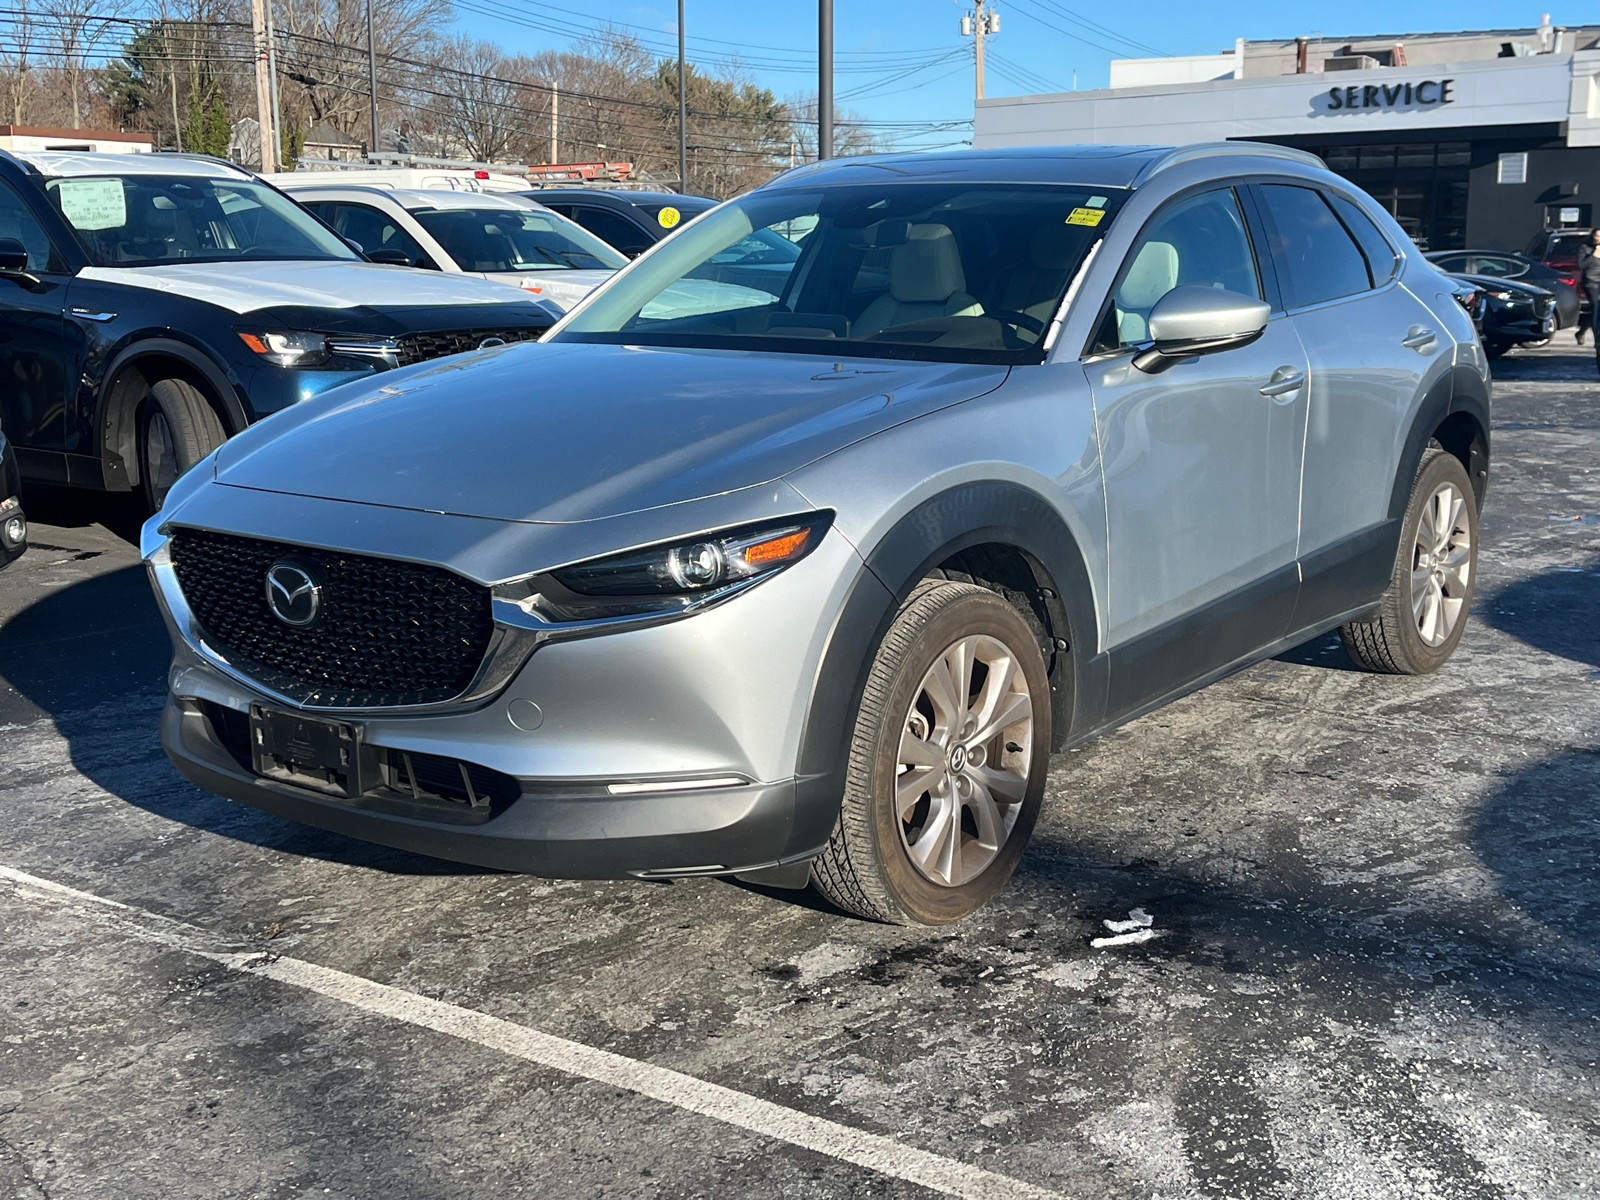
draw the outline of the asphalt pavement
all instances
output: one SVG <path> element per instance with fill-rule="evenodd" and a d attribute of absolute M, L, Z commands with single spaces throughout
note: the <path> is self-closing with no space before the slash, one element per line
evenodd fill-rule
<path fill-rule="evenodd" d="M 485 871 L 349 841 L 230 804 L 182 781 L 155 740 L 168 647 L 134 548 L 138 514 L 117 497 L 30 493 L 34 548 L 0 580 L 0 1198 L 197 1198 L 783 1197 L 1356 1198 L 1581 1197 L 1600 1193 L 1600 384 L 1591 352 L 1559 342 L 1497 363 L 1494 451 L 1475 614 L 1454 660 L 1434 677 L 1407 679 L 1361 674 L 1328 638 L 1261 664 L 1055 760 L 1035 841 L 1010 887 L 983 913 L 944 930 L 886 928 L 836 913 L 809 896 L 724 881 L 567 883 Z M 1138 945 L 1091 945 L 1137 908 L 1157 936 Z"/>

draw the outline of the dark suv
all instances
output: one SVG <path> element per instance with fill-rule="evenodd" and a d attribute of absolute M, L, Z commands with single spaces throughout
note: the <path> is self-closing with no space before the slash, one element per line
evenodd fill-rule
<path fill-rule="evenodd" d="M 0 153 L 0 380 L 0 416 L 24 479 L 111 491 L 142 490 L 148 507 L 158 508 L 176 477 L 250 423 L 342 383 L 425 359 L 540 336 L 560 313 L 540 300 L 484 280 L 373 263 L 289 198 L 240 168 L 219 160 L 162 154 Z"/>
<path fill-rule="evenodd" d="M 630 258 L 636 257 L 683 223 L 716 206 L 717 200 L 698 196 L 625 190 L 551 188 L 521 193 L 582 226 Z"/>

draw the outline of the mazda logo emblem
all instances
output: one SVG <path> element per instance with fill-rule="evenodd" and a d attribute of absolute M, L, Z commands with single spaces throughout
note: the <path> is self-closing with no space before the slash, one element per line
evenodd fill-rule
<path fill-rule="evenodd" d="M 282 560 L 272 565 L 266 573 L 265 590 L 268 607 L 275 617 L 286 624 L 302 628 L 314 624 L 322 613 L 323 586 L 304 565 Z"/>

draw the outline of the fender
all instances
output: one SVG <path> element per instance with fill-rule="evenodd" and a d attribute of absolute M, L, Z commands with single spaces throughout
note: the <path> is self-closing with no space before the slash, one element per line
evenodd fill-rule
<path fill-rule="evenodd" d="M 222 406 L 225 427 L 231 436 L 247 427 L 250 422 L 243 405 L 223 369 L 205 350 L 187 342 L 171 338 L 155 337 L 134 339 L 112 358 L 102 376 L 96 407 L 96 427 L 101 431 L 100 452 L 106 490 L 127 491 L 138 481 L 135 421 L 136 405 L 131 403 L 118 382 L 124 368 L 146 357 L 158 356 L 180 360 L 202 377 Z"/>
<path fill-rule="evenodd" d="M 1487 490 L 1489 461 L 1491 400 L 1489 388 L 1472 368 L 1457 365 L 1433 386 L 1420 404 L 1407 437 L 1397 470 L 1389 507 L 1389 518 L 1397 522 L 1404 517 L 1416 472 L 1429 440 L 1457 414 L 1464 414 L 1467 421 L 1457 421 L 1457 436 L 1442 438 L 1447 450 L 1461 458 L 1473 485 L 1477 506 L 1481 512 Z"/>
<path fill-rule="evenodd" d="M 1053 748 L 1061 748 L 1076 731 L 1092 729 L 1100 722 L 1107 696 L 1107 656 L 1095 653 L 1099 635 L 1089 575 L 1076 540 L 1055 506 L 1018 483 L 995 482 L 968 483 L 930 498 L 904 516 L 865 556 L 865 563 L 835 621 L 813 688 L 801 740 L 798 773 L 796 845 L 819 846 L 830 836 L 843 789 L 859 701 L 879 645 L 901 604 L 923 578 L 963 550 L 990 543 L 1012 546 L 1028 561 L 1044 598 L 1057 651 L 1048 662 L 1052 688 Z"/>

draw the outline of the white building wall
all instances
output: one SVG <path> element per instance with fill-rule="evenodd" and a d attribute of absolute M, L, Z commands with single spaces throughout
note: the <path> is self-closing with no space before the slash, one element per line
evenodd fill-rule
<path fill-rule="evenodd" d="M 1578 112 L 1593 122 L 1593 144 L 1600 144 L 1600 80 L 1595 81 L 1592 105 L 1589 80 L 1600 73 L 1600 50 L 1414 67 L 1166 84 L 977 101 L 973 144 L 978 148 L 1073 143 L 1169 145 L 1228 139 L 1334 133 L 1386 134 L 1461 127 L 1565 122 Z M 1452 79 L 1452 103 L 1334 110 L 1328 98 L 1332 88 L 1402 85 Z M 1584 88 L 1575 87 L 1575 64 L 1584 77 Z"/>
<path fill-rule="evenodd" d="M 1230 52 L 1224 54 L 1131 59 L 1113 59 L 1110 64 L 1110 85 L 1112 89 L 1158 85 L 1194 83 L 1233 77 L 1236 56 Z"/>

